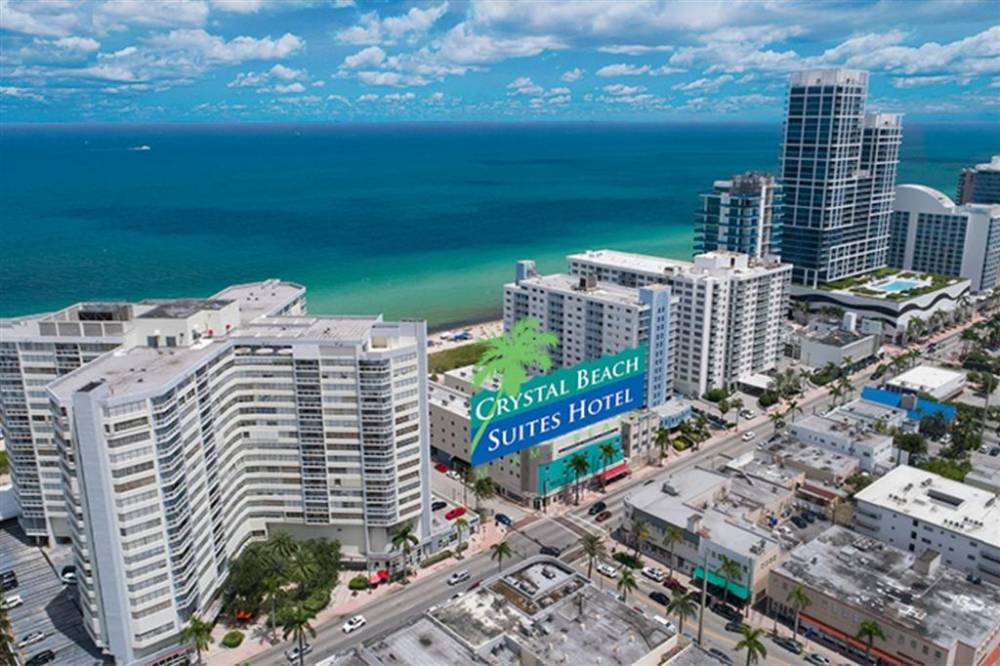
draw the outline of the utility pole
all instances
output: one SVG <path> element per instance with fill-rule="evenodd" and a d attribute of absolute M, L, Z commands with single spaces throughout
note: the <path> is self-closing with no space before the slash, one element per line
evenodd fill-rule
<path fill-rule="evenodd" d="M 699 646 L 703 645 L 702 641 L 703 635 L 703 622 L 705 609 L 707 598 L 707 580 L 708 576 L 707 559 L 707 552 L 702 563 L 703 575 L 703 580 L 701 594 L 701 606 L 699 614 L 698 632 L 697 639 Z"/>

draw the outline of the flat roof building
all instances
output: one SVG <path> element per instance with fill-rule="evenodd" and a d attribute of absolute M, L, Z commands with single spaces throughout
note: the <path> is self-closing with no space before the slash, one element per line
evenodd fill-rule
<path fill-rule="evenodd" d="M 862 469 L 870 472 L 879 469 L 887 469 L 893 465 L 893 438 L 889 433 L 892 428 L 903 428 L 906 422 L 906 411 L 861 399 L 857 399 L 835 408 L 824 414 L 812 414 L 800 418 L 789 425 L 788 431 L 802 443 L 851 456 L 857 458 Z"/>
<path fill-rule="evenodd" d="M 811 638 L 842 646 L 848 645 L 863 656 L 866 646 L 857 636 L 862 621 L 876 621 L 886 637 L 874 639 L 872 655 L 892 665 L 923 664 L 929 666 L 974 666 L 997 663 L 1000 653 L 1000 588 L 968 581 L 964 574 L 940 563 L 941 553 L 929 548 L 913 552 L 880 543 L 835 525 L 813 540 L 794 549 L 780 565 L 771 570 L 768 591 L 771 611 L 791 619 L 795 612 L 786 604 L 789 593 L 800 585 L 811 603 L 800 613 L 800 625 L 816 633 Z"/>
<path fill-rule="evenodd" d="M 902 394 L 925 394 L 936 400 L 944 400 L 954 397 L 962 391 L 966 383 L 966 375 L 962 372 L 925 365 L 921 365 L 910 369 L 886 382 L 886 386 L 889 390 Z"/>
<path fill-rule="evenodd" d="M 963 169 L 960 174 L 958 189 L 958 200 L 960 204 L 975 203 L 995 204 L 1000 203 L 1000 155 L 994 155 L 989 162 L 977 164 L 975 167 Z"/>

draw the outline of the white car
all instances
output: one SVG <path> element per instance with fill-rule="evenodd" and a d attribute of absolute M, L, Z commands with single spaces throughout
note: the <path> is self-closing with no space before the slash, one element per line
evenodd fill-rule
<path fill-rule="evenodd" d="M 646 577 L 658 583 L 662 583 L 665 578 L 665 573 L 661 570 L 656 568 L 650 567 L 646 567 L 642 569 L 642 574 Z"/>
<path fill-rule="evenodd" d="M 0 601 L 0 608 L 3 608 L 5 610 L 9 610 L 21 606 L 23 603 L 22 595 L 16 594 L 5 597 L 1 603 Z"/>
<path fill-rule="evenodd" d="M 71 585 L 75 585 L 77 582 L 76 573 L 73 571 L 67 571 L 60 576 L 63 583 Z"/>
<path fill-rule="evenodd" d="M 26 635 L 18 642 L 17 647 L 20 649 L 32 645 L 41 641 L 47 636 L 43 631 L 35 631 Z"/>
<path fill-rule="evenodd" d="M 446 477 L 458 481 L 462 480 L 461 474 L 455 470 L 450 470 L 446 473 Z"/>
<path fill-rule="evenodd" d="M 611 578 L 615 578 L 619 575 L 618 569 L 606 563 L 601 563 L 596 566 L 598 572 L 607 577 Z"/>
<path fill-rule="evenodd" d="M 740 412 L 740 416 L 745 419 L 751 419 L 755 417 L 756 413 L 752 410 L 747 409 Z"/>
<path fill-rule="evenodd" d="M 747 431 L 742 435 L 741 439 L 745 442 L 749 442 L 756 438 L 756 433 L 752 431 Z"/>
<path fill-rule="evenodd" d="M 653 621 L 661 625 L 666 629 L 671 632 L 676 633 L 676 629 L 672 622 L 666 618 L 662 616 L 658 615 L 653 615 Z"/>
<path fill-rule="evenodd" d="M 805 661 L 811 664 L 818 666 L 830 666 L 831 662 L 828 658 L 820 654 L 816 653 L 811 653 L 806 657 Z"/>
<path fill-rule="evenodd" d="M 364 626 L 366 624 L 366 620 L 363 615 L 356 615 L 346 621 L 343 626 L 343 632 L 346 634 L 350 634 Z"/>
<path fill-rule="evenodd" d="M 450 587 L 461 583 L 470 579 L 470 574 L 467 570 L 463 570 L 454 573 L 448 578 L 447 583 Z"/>
<path fill-rule="evenodd" d="M 300 661 L 300 657 L 307 655 L 312 652 L 313 648 L 310 643 L 304 643 L 300 655 L 300 650 L 298 646 L 296 646 L 284 653 L 289 662 L 294 663 Z"/>

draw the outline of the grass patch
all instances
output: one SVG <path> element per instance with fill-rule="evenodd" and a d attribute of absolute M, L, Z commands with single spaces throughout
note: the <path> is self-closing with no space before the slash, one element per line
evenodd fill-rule
<path fill-rule="evenodd" d="M 236 629 L 225 634 L 222 640 L 222 645 L 228 648 L 236 648 L 244 641 L 244 634 Z"/>
<path fill-rule="evenodd" d="M 428 359 L 429 373 L 442 373 L 452 369 L 476 363 L 488 345 L 486 341 L 478 341 L 429 354 Z"/>

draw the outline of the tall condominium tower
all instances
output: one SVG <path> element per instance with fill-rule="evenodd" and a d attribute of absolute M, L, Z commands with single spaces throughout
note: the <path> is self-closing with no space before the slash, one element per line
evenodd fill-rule
<path fill-rule="evenodd" d="M 834 69 L 805 71 L 792 74 L 788 95 L 786 120 L 784 124 L 780 177 L 784 190 L 781 257 L 794 265 L 793 280 L 811 287 L 885 266 L 889 242 L 889 228 L 901 136 L 901 115 L 865 112 L 869 73 L 860 70 Z"/>
<path fill-rule="evenodd" d="M 656 284 L 670 285 L 672 295 L 671 314 L 672 375 L 675 388 L 686 395 L 701 396 L 710 388 L 730 387 L 742 378 L 774 368 L 781 356 L 784 315 L 788 307 L 792 266 L 774 259 L 752 260 L 742 253 L 712 252 L 695 256 L 694 263 L 608 250 L 569 255 L 570 273 L 579 276 L 592 276 L 602 281 L 638 288 Z"/>
<path fill-rule="evenodd" d="M 515 282 L 504 285 L 504 326 L 509 331 L 520 319 L 531 318 L 538 320 L 542 328 L 559 335 L 559 343 L 551 354 L 554 367 L 568 367 L 643 344 L 647 345 L 647 370 L 646 407 L 655 407 L 672 396 L 672 382 L 670 362 L 670 288 L 662 285 L 653 285 L 639 289 L 598 282 L 593 276 L 573 276 L 562 274 L 539 276 L 532 261 L 520 261 L 517 265 Z"/>
<path fill-rule="evenodd" d="M 990 162 L 979 164 L 972 168 L 963 169 L 959 177 L 958 204 L 974 203 L 991 204 L 1000 203 L 1000 155 L 994 155 Z"/>
<path fill-rule="evenodd" d="M 78 591 L 87 632 L 120 664 L 153 663 L 174 653 L 179 631 L 194 613 L 209 614 L 234 558 L 252 541 L 279 527 L 299 538 L 327 537 L 341 542 L 343 558 L 380 569 L 395 562 L 390 533 L 401 524 L 412 524 L 423 542 L 431 535 L 426 387 L 426 335 L 424 322 L 387 323 L 379 317 L 317 317 L 303 314 L 304 288 L 294 284 L 270 281 L 231 287 L 208 299 L 152 301 L 122 306 L 115 320 L 128 322 L 120 346 L 43 385 L 64 498 L 61 522 L 67 526 L 79 574 Z M 67 321 L 81 327 L 90 320 L 76 315 Z M 71 312 L 91 312 L 91 305 Z"/>
<path fill-rule="evenodd" d="M 701 194 L 702 204 L 696 216 L 695 249 L 696 254 L 718 250 L 744 253 L 752 257 L 762 257 L 780 254 L 781 230 L 782 190 L 772 175 L 749 172 L 729 179 L 716 181 L 712 192 Z"/>

